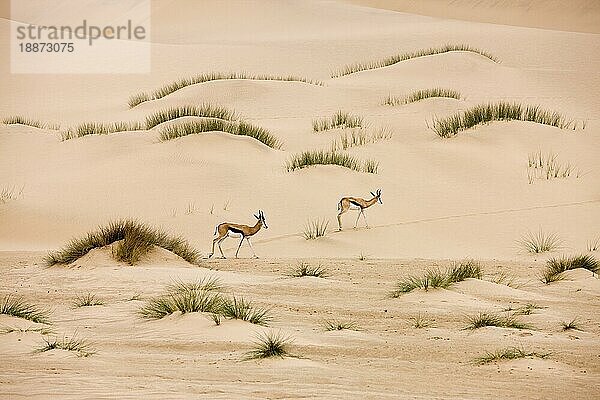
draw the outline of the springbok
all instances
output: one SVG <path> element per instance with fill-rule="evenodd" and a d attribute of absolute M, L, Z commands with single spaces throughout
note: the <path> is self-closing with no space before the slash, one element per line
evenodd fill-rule
<path fill-rule="evenodd" d="M 339 228 L 340 232 L 342 229 L 341 216 L 349 210 L 352 209 L 356 209 L 360 210 L 355 224 L 354 228 L 356 228 L 360 217 L 362 215 L 365 221 L 366 226 L 368 229 L 368 225 L 364 210 L 369 207 L 378 202 L 383 205 L 381 198 L 381 189 L 377 189 L 376 193 L 370 192 L 373 197 L 369 200 L 364 199 L 355 197 L 343 197 L 338 204 L 338 210 L 341 210 L 337 216 Z M 351 206 L 355 206 L 354 208 Z"/>
<path fill-rule="evenodd" d="M 234 235 L 241 235 L 241 239 L 237 249 L 235 257 L 237 258 L 239 251 L 244 240 L 245 239 L 252 250 L 254 254 L 254 258 L 258 258 L 250 242 L 249 238 L 257 233 L 263 226 L 267 229 L 268 228 L 263 211 L 259 210 L 257 214 L 253 215 L 258 219 L 254 226 L 250 226 L 241 224 L 225 223 L 219 224 L 215 229 L 215 234 L 216 236 L 213 241 L 212 250 L 208 258 L 211 258 L 214 254 L 214 250 L 215 244 L 217 244 L 222 258 L 226 258 L 221 247 L 221 243 L 232 234 Z"/>

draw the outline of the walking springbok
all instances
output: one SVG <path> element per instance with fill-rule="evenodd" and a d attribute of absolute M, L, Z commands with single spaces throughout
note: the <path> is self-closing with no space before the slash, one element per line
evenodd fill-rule
<path fill-rule="evenodd" d="M 259 210 L 257 214 L 254 215 L 257 220 L 256 224 L 253 226 L 229 223 L 220 223 L 215 229 L 215 237 L 212 244 L 212 250 L 208 258 L 211 258 L 214 254 L 215 243 L 217 244 L 221 254 L 221 258 L 226 258 L 221 247 L 221 243 L 233 233 L 232 237 L 236 237 L 233 235 L 241 235 L 241 239 L 237 249 L 235 257 L 237 258 L 239 251 L 244 240 L 245 239 L 252 250 L 254 254 L 254 258 L 258 258 L 250 242 L 249 238 L 257 233 L 263 226 L 268 229 L 263 211 Z"/>
<path fill-rule="evenodd" d="M 367 229 L 368 225 L 364 210 L 369 207 L 378 202 L 382 205 L 381 193 L 381 189 L 377 189 L 376 193 L 370 192 L 373 197 L 369 200 L 353 197 L 343 197 L 338 204 L 338 210 L 341 210 L 337 216 L 339 228 L 340 232 L 342 229 L 341 216 L 349 210 L 352 209 L 356 209 L 360 210 L 355 224 L 354 228 L 356 228 L 360 217 L 362 215 L 364 219 Z"/>

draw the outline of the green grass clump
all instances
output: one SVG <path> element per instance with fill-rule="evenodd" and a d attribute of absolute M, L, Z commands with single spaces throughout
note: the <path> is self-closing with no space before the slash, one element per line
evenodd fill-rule
<path fill-rule="evenodd" d="M 472 330 L 488 326 L 505 328 L 524 329 L 532 329 L 531 326 L 516 319 L 512 316 L 503 316 L 496 314 L 483 312 L 478 314 L 474 316 L 468 317 L 469 323 L 465 329 L 470 329 Z"/>
<path fill-rule="evenodd" d="M 325 331 L 330 331 L 351 330 L 358 331 L 359 327 L 355 321 L 340 320 L 336 319 L 327 320 L 323 323 Z"/>
<path fill-rule="evenodd" d="M 438 88 L 428 89 L 418 90 L 411 93 L 404 97 L 400 97 L 389 95 L 384 101 L 384 105 L 392 105 L 392 106 L 408 104 L 414 102 L 416 102 L 428 98 L 438 97 L 449 98 L 453 98 L 459 100 L 461 99 L 461 95 L 458 91 L 450 89 Z"/>
<path fill-rule="evenodd" d="M 221 80 L 241 79 L 248 80 L 262 80 L 285 81 L 293 81 L 316 85 L 323 86 L 323 82 L 315 81 L 306 78 L 290 75 L 286 76 L 276 75 L 267 75 L 243 73 L 228 73 L 212 72 L 197 75 L 192 77 L 180 79 L 167 84 L 149 93 L 142 92 L 131 96 L 128 102 L 130 109 L 142 103 L 147 101 L 159 99 L 185 87 L 210 81 Z"/>
<path fill-rule="evenodd" d="M 211 118 L 197 121 L 186 121 L 182 123 L 164 127 L 159 134 L 160 141 L 166 141 L 186 136 L 192 134 L 197 134 L 205 132 L 218 131 L 226 132 L 235 135 L 248 136 L 253 138 L 272 148 L 277 149 L 281 148 L 281 143 L 274 135 L 264 128 L 242 121 L 231 121 Z"/>
<path fill-rule="evenodd" d="M 581 268 L 586 269 L 594 273 L 598 273 L 599 269 L 598 261 L 591 255 L 580 255 L 578 256 L 554 258 L 547 261 L 545 270 L 542 273 L 540 278 L 544 283 L 548 284 L 552 282 L 564 279 L 563 273 L 566 271 Z"/>
<path fill-rule="evenodd" d="M 231 296 L 233 297 L 224 301 L 220 312 L 224 317 L 232 319 L 237 319 L 253 323 L 254 324 L 266 326 L 272 318 L 269 314 L 269 310 L 262 308 L 253 306 L 251 302 L 247 301 L 242 297 Z"/>
<path fill-rule="evenodd" d="M 52 338 L 43 338 L 44 342 L 35 352 L 44 352 L 54 350 L 56 349 L 76 352 L 78 356 L 83 357 L 87 357 L 96 353 L 89 342 L 83 339 L 78 338 L 74 335 L 70 338 L 64 337 L 60 339 L 56 337 Z"/>
<path fill-rule="evenodd" d="M 546 233 L 541 229 L 536 233 L 530 232 L 519 239 L 517 242 L 523 250 L 535 254 L 552 251 L 558 249 L 562 243 L 562 241 L 556 233 Z"/>
<path fill-rule="evenodd" d="M 362 127 L 364 123 L 363 117 L 354 115 L 342 111 L 338 111 L 330 117 L 321 118 L 313 120 L 312 124 L 314 132 L 318 132 L 338 128 L 355 128 Z"/>
<path fill-rule="evenodd" d="M 402 279 L 396 284 L 396 289 L 390 294 L 393 299 L 417 289 L 422 289 L 426 290 L 438 288 L 448 288 L 453 284 L 469 278 L 482 279 L 482 273 L 479 263 L 473 260 L 466 260 L 443 271 L 437 268 L 426 270 L 424 274 L 420 276 L 409 276 Z"/>
<path fill-rule="evenodd" d="M 293 277 L 304 277 L 308 276 L 313 277 L 325 278 L 329 276 L 327 271 L 324 267 L 320 265 L 316 266 L 312 266 L 309 264 L 304 262 L 300 262 L 296 267 L 289 271 L 288 276 Z"/>
<path fill-rule="evenodd" d="M 48 126 L 42 122 L 29 118 L 18 115 L 3 118 L 1 122 L 8 125 L 14 124 L 25 125 L 42 129 L 44 129 Z"/>
<path fill-rule="evenodd" d="M 446 117 L 433 119 L 432 129 L 442 138 L 449 138 L 461 131 L 469 129 L 481 124 L 485 124 L 494 121 L 501 121 L 516 120 L 533 122 L 565 129 L 574 126 L 572 121 L 567 119 L 562 115 L 555 111 L 544 110 L 538 106 L 533 106 L 529 105 L 525 106 L 517 103 L 499 102 L 478 105 L 456 114 Z"/>
<path fill-rule="evenodd" d="M 187 241 L 182 238 L 173 236 L 135 220 L 122 219 L 112 222 L 93 231 L 80 238 L 74 239 L 59 251 L 49 253 L 45 260 L 48 265 L 63 264 L 68 264 L 75 261 L 95 248 L 100 248 L 120 241 L 113 250 L 113 255 L 119 260 L 133 265 L 149 252 L 154 245 L 170 251 L 191 263 L 198 263 L 201 258 L 201 254 L 189 245 Z"/>
<path fill-rule="evenodd" d="M 77 308 L 82 307 L 91 306 L 104 305 L 103 301 L 96 297 L 96 295 L 88 292 L 87 294 L 79 295 L 76 298 L 73 303 L 73 306 Z"/>
<path fill-rule="evenodd" d="M 310 220 L 305 223 L 303 233 L 302 231 L 303 237 L 307 240 L 311 240 L 326 236 L 327 234 L 327 230 L 329 222 L 327 219 L 313 219 L 315 220 Z"/>
<path fill-rule="evenodd" d="M 475 360 L 476 364 L 482 365 L 490 363 L 495 361 L 510 360 L 530 357 L 547 358 L 549 355 L 549 353 L 538 353 L 524 350 L 523 348 L 513 347 L 509 347 L 504 349 L 498 350 L 494 352 L 487 352 L 484 356 L 480 357 Z"/>
<path fill-rule="evenodd" d="M 377 61 L 364 62 L 347 65 L 332 73 L 330 77 L 334 78 L 343 76 L 362 71 L 385 67 L 414 58 L 439 54 L 455 51 L 463 51 L 477 53 L 495 62 L 499 62 L 496 58 L 486 51 L 475 48 L 469 45 L 461 44 L 446 44 L 446 45 L 397 54 Z"/>
<path fill-rule="evenodd" d="M 3 314 L 25 319 L 29 320 L 36 323 L 40 323 L 49 324 L 49 316 L 50 312 L 33 304 L 28 302 L 20 297 L 16 297 L 10 294 L 4 297 L 0 303 L 0 314 Z"/>
<path fill-rule="evenodd" d="M 373 160 L 362 161 L 348 154 L 333 151 L 321 150 L 317 150 L 315 151 L 305 151 L 301 153 L 293 155 L 286 164 L 286 168 L 288 172 L 316 165 L 336 165 L 359 172 L 373 173 L 377 173 L 378 167 L 378 163 Z"/>
<path fill-rule="evenodd" d="M 289 348 L 293 341 L 289 337 L 285 336 L 280 333 L 275 333 L 271 332 L 264 334 L 259 334 L 253 344 L 253 349 L 246 353 L 244 358 L 247 360 L 254 359 L 261 359 L 275 357 L 283 358 L 289 354 Z"/>
<path fill-rule="evenodd" d="M 65 131 L 61 132 L 62 141 L 77 138 L 79 138 L 90 135 L 104 135 L 119 132 L 142 130 L 146 128 L 143 123 L 133 121 L 135 122 L 114 122 L 108 123 L 88 122 L 80 124 L 74 128 L 70 128 Z"/>
<path fill-rule="evenodd" d="M 150 129 L 165 122 L 188 116 L 195 117 L 212 118 L 233 121 L 238 119 L 237 115 L 232 111 L 224 107 L 211 105 L 212 104 L 203 104 L 199 106 L 182 106 L 165 109 L 158 111 L 146 117 L 145 128 Z"/>

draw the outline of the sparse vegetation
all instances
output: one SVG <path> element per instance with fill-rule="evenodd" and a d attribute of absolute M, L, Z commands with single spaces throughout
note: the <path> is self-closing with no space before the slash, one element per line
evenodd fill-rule
<path fill-rule="evenodd" d="M 214 313 L 212 315 L 211 313 L 211 318 L 213 322 L 214 322 L 216 326 L 220 326 L 221 325 L 222 317 L 220 314 Z"/>
<path fill-rule="evenodd" d="M 562 330 L 565 331 L 572 330 L 583 331 L 582 327 L 578 320 L 578 318 L 575 318 L 570 321 L 566 322 L 561 322 L 562 326 Z"/>
<path fill-rule="evenodd" d="M 535 352 L 527 351 L 522 348 L 518 347 L 509 347 L 504 349 L 498 350 L 494 352 L 488 352 L 483 356 L 476 359 L 475 362 L 480 365 L 487 364 L 496 361 L 509 360 L 532 357 L 542 358 L 543 359 L 548 357 L 550 353 L 539 353 Z"/>
<path fill-rule="evenodd" d="M 190 291 L 223 291 L 225 288 L 218 277 L 205 277 L 194 281 L 189 282 L 185 282 L 177 280 L 167 286 L 167 291 L 171 292 Z"/>
<path fill-rule="evenodd" d="M 536 310 L 545 308 L 533 303 L 529 303 L 524 306 L 516 309 L 513 314 L 514 315 L 529 315 L 531 314 Z"/>
<path fill-rule="evenodd" d="M 103 301 L 96 297 L 96 295 L 92 293 L 88 292 L 88 293 L 82 295 L 78 295 L 75 299 L 73 303 L 73 306 L 77 308 L 81 307 L 92 306 L 103 305 L 104 303 Z"/>
<path fill-rule="evenodd" d="M 424 314 L 420 313 L 416 314 L 418 315 L 409 318 L 410 326 L 416 329 L 420 329 L 430 327 L 432 326 L 432 321 L 427 318 Z"/>
<path fill-rule="evenodd" d="M 529 232 L 517 241 L 521 248 L 530 253 L 536 254 L 546 252 L 553 251 L 559 248 L 562 243 L 562 241 L 556 233 L 545 233 L 541 228 L 537 233 Z"/>
<path fill-rule="evenodd" d="M 261 359 L 265 358 L 278 357 L 282 358 L 289 355 L 289 348 L 293 341 L 288 337 L 278 333 L 270 332 L 265 334 L 259 334 L 253 344 L 253 348 L 245 354 L 245 360 L 256 359 Z"/>
<path fill-rule="evenodd" d="M 343 76 L 362 71 L 385 67 L 400 62 L 415 58 L 456 51 L 463 51 L 477 53 L 495 62 L 499 61 L 488 52 L 463 44 L 454 45 L 450 44 L 446 44 L 446 45 L 397 54 L 377 61 L 364 62 L 347 65 L 332 73 L 330 77 L 334 78 Z"/>
<path fill-rule="evenodd" d="M 40 121 L 25 117 L 18 115 L 7 117 L 2 119 L 2 123 L 5 124 L 10 125 L 14 124 L 25 125 L 41 129 L 46 129 L 47 125 Z"/>
<path fill-rule="evenodd" d="M 309 264 L 304 262 L 300 262 L 299 264 L 290 271 L 289 271 L 288 275 L 292 277 L 303 277 L 308 276 L 312 277 L 327 278 L 328 274 L 327 270 L 321 265 L 316 266 L 312 266 Z"/>
<path fill-rule="evenodd" d="M 156 112 L 146 117 L 146 121 L 145 125 L 146 129 L 150 129 L 165 122 L 188 116 L 219 119 L 231 121 L 234 121 L 238 119 L 236 113 L 224 107 L 211 105 L 211 104 L 206 103 L 199 106 L 183 106 L 167 108 Z"/>
<path fill-rule="evenodd" d="M 547 180 L 559 178 L 567 178 L 571 176 L 571 174 L 575 172 L 575 168 L 569 163 L 562 163 L 558 160 L 558 156 L 552 153 L 544 154 L 540 151 L 528 155 L 528 180 L 530 184 L 534 183 L 536 179 L 542 179 Z M 575 176 L 579 177 L 580 173 L 578 171 Z"/>
<path fill-rule="evenodd" d="M 129 107 L 132 108 L 142 103 L 147 101 L 159 99 L 185 87 L 210 81 L 239 79 L 248 80 L 263 80 L 286 81 L 293 81 L 316 85 L 323 86 L 323 82 L 315 81 L 306 78 L 295 76 L 265 75 L 242 73 L 228 73 L 212 72 L 197 75 L 189 78 L 183 78 L 165 85 L 149 93 L 142 92 L 131 96 L 128 102 Z"/>
<path fill-rule="evenodd" d="M 592 252 L 593 252 L 597 251 L 600 247 L 600 237 L 598 237 L 596 238 L 591 240 L 587 242 L 587 251 Z"/>
<path fill-rule="evenodd" d="M 320 219 L 316 219 L 307 221 L 304 226 L 303 237 L 308 240 L 311 240 L 326 236 L 329 222 L 327 219 Z"/>
<path fill-rule="evenodd" d="M 438 88 L 433 88 L 431 89 L 417 90 L 412 92 L 406 96 L 400 97 L 389 95 L 384 101 L 384 105 L 390 105 L 394 106 L 407 104 L 415 102 L 428 98 L 438 97 L 449 98 L 460 100 L 461 96 L 459 92 L 455 90 L 450 89 Z"/>
<path fill-rule="evenodd" d="M 518 320 L 513 316 L 502 316 L 497 314 L 491 313 L 487 313 L 483 312 L 474 316 L 468 317 L 469 325 L 464 329 L 470 329 L 472 330 L 480 328 L 489 326 L 494 327 L 506 328 L 523 329 L 532 329 L 531 325 L 524 323 Z"/>
<path fill-rule="evenodd" d="M 47 310 L 29 302 L 20 297 L 17 297 L 9 294 L 4 297 L 0 303 L 0 314 L 3 314 L 25 319 L 38 323 L 49 324 L 49 316 L 50 312 Z"/>
<path fill-rule="evenodd" d="M 226 299 L 223 303 L 220 312 L 224 317 L 232 319 L 238 319 L 244 321 L 250 322 L 254 324 L 266 326 L 272 318 L 269 314 L 269 310 L 267 309 L 253 306 L 251 302 L 247 301 L 242 297 L 231 296 L 233 297 L 230 299 Z"/>
<path fill-rule="evenodd" d="M 332 129 L 341 128 L 354 128 L 363 127 L 364 121 L 363 117 L 355 115 L 342 111 L 338 111 L 330 117 L 321 118 L 313 120 L 312 124 L 314 132 L 318 132 Z"/>
<path fill-rule="evenodd" d="M 354 129 L 349 132 L 344 132 L 336 139 L 331 143 L 331 151 L 336 152 L 342 150 L 346 150 L 352 147 L 361 146 L 378 142 L 378 141 L 390 139 L 393 135 L 392 131 L 387 128 L 381 128 L 373 130 L 369 130 L 365 128 L 358 129 Z"/>
<path fill-rule="evenodd" d="M 553 126 L 562 129 L 575 128 L 573 121 L 568 120 L 561 114 L 555 111 L 544 110 L 538 106 L 533 106 L 529 105 L 525 106 L 517 103 L 499 102 L 478 105 L 468 109 L 463 112 L 446 117 L 433 119 L 432 129 L 442 138 L 449 138 L 461 131 L 469 129 L 481 124 L 485 124 L 494 121 L 504 121 L 513 120 L 528 121 Z"/>
<path fill-rule="evenodd" d="M 430 269 L 426 270 L 424 274 L 420 276 L 409 276 L 402 279 L 397 283 L 396 288 L 390 295 L 395 298 L 419 288 L 427 291 L 431 288 L 448 288 L 453 284 L 469 278 L 481 279 L 482 275 L 481 268 L 478 262 L 471 260 L 466 260 L 443 271 L 437 268 Z"/>
<path fill-rule="evenodd" d="M 160 319 L 175 312 L 188 313 L 199 312 L 216 313 L 220 314 L 225 300 L 222 294 L 216 291 L 190 289 L 182 286 L 175 290 L 167 290 L 166 294 L 151 298 L 146 303 L 138 312 L 142 317 L 150 319 Z"/>
<path fill-rule="evenodd" d="M 29 332 L 36 332 L 41 334 L 42 335 L 48 335 L 54 332 L 53 331 L 53 330 L 47 327 L 29 326 L 25 328 L 18 328 L 6 326 L 2 326 L 4 327 L 0 327 L 0 334 L 8 334 L 14 332 L 26 333 Z"/>
<path fill-rule="evenodd" d="M 286 164 L 286 168 L 288 172 L 316 165 L 336 165 L 350 169 L 358 172 L 377 173 L 379 163 L 373 160 L 362 161 L 351 155 L 334 151 L 320 150 L 315 151 L 305 151 L 301 153 L 293 155 Z"/>
<path fill-rule="evenodd" d="M 264 128 L 242 121 L 232 121 L 210 118 L 212 119 L 204 119 L 196 121 L 186 121 L 182 123 L 171 125 L 164 128 L 159 132 L 159 137 L 161 141 L 171 140 L 193 134 L 197 134 L 207 132 L 217 131 L 229 133 L 235 135 L 251 137 L 272 148 L 277 149 L 281 148 L 281 143 L 274 135 Z"/>
<path fill-rule="evenodd" d="M 545 270 L 541 274 L 540 278 L 544 283 L 549 284 L 549 283 L 564 279 L 564 272 L 570 270 L 581 268 L 586 269 L 594 273 L 598 273 L 599 267 L 597 260 L 591 255 L 580 255 L 578 256 L 554 258 L 547 261 Z"/>
<path fill-rule="evenodd" d="M 187 241 L 179 237 L 167 235 L 166 233 L 135 220 L 122 219 L 112 222 L 91 232 L 80 238 L 74 239 L 59 251 L 49 253 L 45 260 L 48 265 L 63 264 L 68 264 L 75 261 L 86 254 L 92 249 L 104 247 L 119 241 L 124 241 L 115 246 L 113 253 L 117 259 L 133 265 L 149 252 L 154 245 L 170 251 L 191 263 L 197 263 L 201 258 L 200 253 L 189 245 Z"/>
<path fill-rule="evenodd" d="M 65 131 L 61 132 L 62 141 L 77 138 L 79 138 L 90 135 L 104 135 L 119 132 L 142 130 L 146 128 L 142 123 L 133 121 L 135 122 L 112 122 L 108 123 L 90 122 L 83 123 L 73 128 L 70 128 Z"/>
<path fill-rule="evenodd" d="M 60 339 L 56 337 L 52 338 L 43 338 L 44 342 L 35 352 L 44 352 L 54 350 L 63 350 L 76 352 L 78 356 L 83 357 L 87 357 L 96 353 L 89 342 L 83 339 L 77 338 L 75 334 L 70 338 L 64 337 Z"/>
<path fill-rule="evenodd" d="M 325 331 L 333 331 L 348 330 L 352 330 L 356 331 L 360 329 L 355 321 L 346 320 L 330 319 L 332 320 L 327 320 L 323 322 L 324 327 Z"/>
<path fill-rule="evenodd" d="M 501 272 L 495 273 L 491 276 L 489 280 L 494 283 L 507 286 L 513 288 L 519 288 L 521 285 L 517 281 L 517 277 L 513 274 L 510 275 L 502 270 Z"/>

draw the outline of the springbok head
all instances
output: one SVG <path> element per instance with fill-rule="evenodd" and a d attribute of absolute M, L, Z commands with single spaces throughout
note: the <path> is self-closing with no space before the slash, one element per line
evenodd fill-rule
<path fill-rule="evenodd" d="M 381 189 L 377 189 L 375 193 L 374 192 L 370 192 L 373 197 L 376 197 L 380 204 L 383 204 L 381 196 Z"/>
<path fill-rule="evenodd" d="M 265 216 L 262 210 L 260 210 L 259 209 L 258 214 L 254 214 L 255 218 L 260 221 L 265 228 L 266 229 L 268 229 L 268 225 L 267 227 Z"/>

